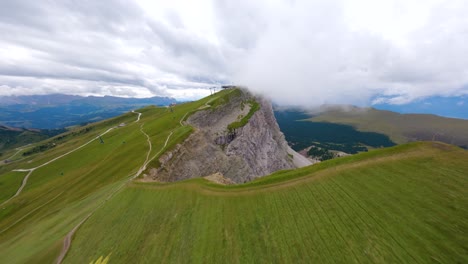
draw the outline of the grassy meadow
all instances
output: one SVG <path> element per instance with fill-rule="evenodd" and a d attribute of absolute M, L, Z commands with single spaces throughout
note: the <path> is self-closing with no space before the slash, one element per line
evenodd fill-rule
<path fill-rule="evenodd" d="M 0 263 L 54 263 L 62 248 L 63 239 L 79 223 L 91 214 L 75 234 L 63 263 L 88 263 L 106 259 L 110 263 L 386 263 L 463 263 L 468 261 L 468 155 L 467 151 L 441 143 L 413 143 L 332 160 L 297 170 L 281 171 L 244 185 L 222 186 L 199 179 L 167 184 L 130 181 L 149 156 L 155 165 L 158 156 L 188 136 L 193 129 L 180 123 L 185 116 L 225 96 L 232 91 L 223 91 L 199 101 L 177 105 L 172 113 L 168 108 L 148 107 L 137 111 L 143 114 L 140 121 L 136 123 L 137 113 L 131 113 L 112 119 L 89 125 L 89 132 L 71 134 L 64 139 L 50 138 L 58 143 L 56 147 L 0 167 L 0 203 L 9 199 L 16 191 L 27 172 L 11 172 L 15 169 L 31 169 L 89 142 L 86 146 L 35 170 L 31 175 L 21 194 L 0 207 Z M 120 123 L 127 125 L 113 129 L 103 136 L 104 144 L 92 139 Z"/>
<path fill-rule="evenodd" d="M 90 213 L 94 212 L 115 194 L 119 192 L 135 174 L 145 161 L 147 156 L 151 158 L 159 156 L 168 136 L 173 132 L 168 140 L 167 149 L 184 139 L 192 129 L 187 126 L 181 126 L 180 121 L 187 112 L 200 108 L 213 97 L 198 101 L 175 106 L 172 113 L 168 108 L 150 107 L 138 110 L 142 114 L 140 122 L 135 122 L 138 114 L 132 113 L 86 126 L 92 128 L 86 133 L 76 133 L 68 137 L 64 142 L 58 141 L 57 146 L 47 151 L 38 153 L 18 162 L 13 162 L 0 167 L 0 203 L 8 199 L 15 194 L 27 172 L 11 172 L 15 169 L 30 169 L 41 165 L 86 143 L 92 141 L 85 146 L 42 167 L 36 169 L 31 175 L 21 194 L 0 207 L 0 263 L 52 263 L 58 256 L 62 245 L 62 241 L 68 232 Z M 90 141 L 111 127 L 116 127 L 102 137 L 104 142 L 102 145 L 99 140 Z M 150 151 L 145 132 L 148 136 L 152 147 Z M 124 127 L 117 127 L 120 123 L 126 123 Z M 50 138 L 46 143 L 56 138 Z"/>
<path fill-rule="evenodd" d="M 460 263 L 468 261 L 468 221 L 468 193 L 467 189 L 468 153 L 458 148 L 438 143 L 415 143 L 383 150 L 378 150 L 326 162 L 319 165 L 291 171 L 283 171 L 245 185 L 222 187 L 199 179 L 170 184 L 133 183 L 107 203 L 79 229 L 65 263 L 82 263 L 111 254 L 109 263 L 346 263 Z"/>

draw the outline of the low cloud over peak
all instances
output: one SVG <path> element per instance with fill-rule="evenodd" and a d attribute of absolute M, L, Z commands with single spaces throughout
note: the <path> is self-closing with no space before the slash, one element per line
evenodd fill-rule
<path fill-rule="evenodd" d="M 429 1 L 397 0 L 376 3 L 370 0 L 294 1 L 281 0 L 269 1 L 214 1 L 206 0 L 195 3 L 179 0 L 167 1 L 54 1 L 50 2 L 17 0 L 4 3 L 0 12 L 0 29 L 3 33 L 0 39 L 0 95 L 57 93 L 86 94 L 112 94 L 130 96 L 166 95 L 191 99 L 208 94 L 208 87 L 223 83 L 234 83 L 248 86 L 253 90 L 267 95 L 279 103 L 309 106 L 340 103 L 366 105 L 377 103 L 401 104 L 429 96 L 454 96 L 468 94 L 468 21 L 466 17 L 468 2 L 460 0 L 433 0 Z"/>

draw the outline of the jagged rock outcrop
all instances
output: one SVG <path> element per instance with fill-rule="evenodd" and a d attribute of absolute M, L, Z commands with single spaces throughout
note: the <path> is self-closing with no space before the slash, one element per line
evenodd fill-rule
<path fill-rule="evenodd" d="M 276 122 L 270 102 L 262 98 L 254 97 L 248 92 L 243 90 L 233 90 L 228 100 L 214 109 L 210 108 L 195 113 L 186 121 L 196 129 L 183 143 L 178 145 L 172 150 L 166 153 L 159 159 L 161 167 L 151 169 L 147 178 L 159 181 L 175 181 L 189 178 L 202 177 L 218 173 L 237 183 L 246 182 L 282 169 L 295 168 L 288 151 L 288 146 Z M 252 99 L 261 106 L 250 118 L 246 124 L 239 128 L 228 130 L 228 125 L 245 117 L 250 112 Z"/>

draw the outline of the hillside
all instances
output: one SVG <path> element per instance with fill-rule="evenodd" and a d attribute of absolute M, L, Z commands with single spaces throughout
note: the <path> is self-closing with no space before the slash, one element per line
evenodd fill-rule
<path fill-rule="evenodd" d="M 107 255 L 113 263 L 144 262 L 173 263 L 257 263 L 293 263 L 302 262 L 325 263 L 426 263 L 430 262 L 459 263 L 468 261 L 466 246 L 468 225 L 466 208 L 468 193 L 465 187 L 467 183 L 468 157 L 467 152 L 444 144 L 417 143 L 410 145 L 359 155 L 298 170 L 282 172 L 245 185 L 230 187 L 215 186 L 199 179 L 169 185 L 153 184 L 131 184 L 85 224 L 78 233 L 68 257 L 68 263 L 81 263 Z"/>
<path fill-rule="evenodd" d="M 310 120 L 316 122 L 328 122 L 351 125 L 361 131 L 375 132 L 387 135 L 395 142 L 400 144 L 413 141 L 428 140 L 426 141 L 435 140 L 468 148 L 468 120 L 449 118 L 426 114 L 400 114 L 395 112 L 380 110 L 370 108 L 346 107 L 348 108 L 333 107 L 314 115 Z"/>
<path fill-rule="evenodd" d="M 24 160 L 0 166 L 0 263 L 89 263 L 106 257 L 110 263 L 295 263 L 299 262 L 346 263 L 432 262 L 461 263 L 468 261 L 468 231 L 467 191 L 468 151 L 441 143 L 413 143 L 332 160 L 295 170 L 283 170 L 244 184 L 223 186 L 198 178 L 170 183 L 142 182 L 142 177 L 166 154 L 187 142 L 201 127 L 194 126 L 206 110 L 217 112 L 216 108 L 225 106 L 227 102 L 220 99 L 236 90 L 225 90 L 198 101 L 178 105 L 172 108 L 148 107 L 70 131 L 42 142 L 37 145 L 55 144 L 53 148 L 27 156 Z M 240 116 L 229 127 L 250 129 L 263 113 L 257 110 L 257 116 L 247 114 L 248 123 Z"/>
<path fill-rule="evenodd" d="M 36 142 L 46 139 L 50 137 L 64 132 L 64 129 L 46 130 L 15 128 L 3 126 L 0 125 L 0 161 L 6 160 L 10 158 L 7 154 L 8 150 L 18 147 L 20 147 Z"/>
<path fill-rule="evenodd" d="M 288 155 L 288 146 L 275 120 L 271 105 L 268 101 L 255 97 L 245 90 L 237 89 L 232 89 L 224 95 L 214 98 L 187 118 L 186 123 L 195 129 L 187 140 L 162 156 L 145 176 L 145 181 L 173 181 L 219 174 L 232 182 L 241 183 L 269 174 L 278 170 L 295 168 L 293 161 Z"/>

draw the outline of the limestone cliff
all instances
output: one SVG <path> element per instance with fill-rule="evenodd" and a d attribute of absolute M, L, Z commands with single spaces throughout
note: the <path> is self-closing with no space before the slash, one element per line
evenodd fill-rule
<path fill-rule="evenodd" d="M 147 179 L 161 181 L 175 181 L 190 178 L 206 176 L 219 173 L 236 183 L 246 182 L 282 169 L 294 168 L 293 160 L 288 153 L 288 147 L 283 135 L 280 131 L 275 119 L 270 102 L 262 98 L 252 96 L 248 91 L 233 89 L 231 93 L 217 106 L 196 112 L 188 118 L 187 123 L 194 127 L 195 131 L 181 144 L 177 145 L 174 149 L 166 153 L 159 159 L 161 167 L 151 169 Z M 251 116 L 244 125 L 241 121 Z"/>

